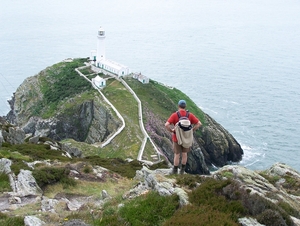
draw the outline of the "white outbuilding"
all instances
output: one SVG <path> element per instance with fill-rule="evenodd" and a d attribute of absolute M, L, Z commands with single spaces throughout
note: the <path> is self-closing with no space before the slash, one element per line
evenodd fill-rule
<path fill-rule="evenodd" d="M 102 88 L 102 87 L 106 86 L 106 80 L 102 78 L 98 75 L 96 77 L 92 79 L 92 81 L 98 88 Z"/>

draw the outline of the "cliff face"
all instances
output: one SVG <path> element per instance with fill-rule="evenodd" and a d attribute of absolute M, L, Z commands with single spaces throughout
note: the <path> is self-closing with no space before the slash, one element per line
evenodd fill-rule
<path fill-rule="evenodd" d="M 205 113 L 205 117 L 202 123 L 206 125 L 194 134 L 194 142 L 190 152 L 188 154 L 188 159 L 186 172 L 196 174 L 209 174 L 209 167 L 216 166 L 221 167 L 231 162 L 237 162 L 241 160 L 243 155 L 243 151 L 240 145 L 228 131 L 209 116 Z M 147 121 L 146 128 L 150 131 L 150 135 L 162 152 L 170 162 L 173 162 L 174 154 L 173 155 L 171 136 L 169 132 L 164 127 L 165 121 L 155 114 L 151 114 Z M 149 109 L 147 109 L 148 113 Z"/>
<path fill-rule="evenodd" d="M 69 138 L 82 142 L 86 142 L 90 144 L 103 141 L 120 126 L 120 122 L 118 118 L 113 116 L 110 110 L 98 96 L 86 98 L 82 98 L 80 94 L 63 100 L 52 116 L 45 119 L 35 112 L 40 110 L 39 107 L 44 100 L 44 96 L 42 90 L 43 86 L 42 81 L 48 74 L 49 69 L 45 69 L 35 76 L 27 78 L 18 88 L 14 94 L 13 98 L 9 101 L 11 109 L 6 118 L 9 122 L 22 128 L 26 133 L 30 133 L 34 136 L 48 137 L 58 141 Z"/>

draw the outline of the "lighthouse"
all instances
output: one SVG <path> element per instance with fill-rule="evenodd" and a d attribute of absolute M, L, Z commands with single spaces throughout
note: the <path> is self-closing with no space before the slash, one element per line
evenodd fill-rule
<path fill-rule="evenodd" d="M 96 59 L 99 63 L 100 61 L 105 59 L 105 32 L 103 28 L 101 26 L 98 31 L 97 38 L 97 52 Z"/>
<path fill-rule="evenodd" d="M 118 77 L 128 75 L 131 73 L 129 68 L 126 66 L 108 59 L 106 59 L 105 50 L 105 31 L 101 26 L 98 30 L 97 37 L 97 50 L 92 50 L 91 53 L 90 60 L 94 66 L 102 70 L 100 71 L 105 74 L 107 72 L 111 73 L 118 76 Z"/>

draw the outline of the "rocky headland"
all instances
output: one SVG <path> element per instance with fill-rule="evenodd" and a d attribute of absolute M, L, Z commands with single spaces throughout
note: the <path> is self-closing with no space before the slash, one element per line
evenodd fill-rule
<path fill-rule="evenodd" d="M 174 225 L 185 211 L 185 221 L 195 226 L 198 218 L 204 223 L 199 225 L 216 225 L 220 222 L 229 222 L 225 225 L 299 225 L 300 213 L 299 194 L 300 174 L 285 164 L 277 163 L 265 171 L 255 172 L 238 165 L 243 155 L 240 145 L 228 131 L 200 109 L 180 90 L 152 81 L 148 84 L 143 84 L 131 77 L 120 78 L 94 71 L 88 64 L 84 64 L 87 59 L 76 59 L 70 62 L 62 62 L 47 68 L 35 76 L 27 78 L 18 88 L 10 101 L 11 111 L 0 122 L 0 171 L 2 184 L 0 188 L 2 192 L 0 199 L 0 221 L 5 222 L 6 218 L 15 219 L 17 225 L 141 225 L 139 220 L 134 221 L 122 212 L 128 208 L 130 202 L 154 193 L 161 197 L 178 197 L 169 216 L 161 216 L 151 224 L 150 219 L 143 225 Z M 186 175 L 169 175 L 173 157 L 171 137 L 164 127 L 164 123 L 170 114 L 175 111 L 178 99 L 186 99 L 190 110 L 202 121 L 203 127 L 194 134 L 194 143 L 188 158 Z M 123 131 L 105 147 L 100 146 L 122 126 L 122 121 L 87 80 L 92 80 L 97 74 L 107 80 L 107 86 L 100 90 L 123 116 L 126 125 Z M 142 144 L 142 137 L 138 120 L 138 108 L 135 100 L 119 80 L 124 80 L 141 100 L 144 126 L 157 149 L 152 148 L 150 141 L 146 143 L 141 161 L 136 160 Z M 80 67 L 85 79 L 74 70 Z M 213 200 L 201 195 L 206 192 Z M 220 206 L 225 205 L 224 209 L 218 209 L 215 202 Z M 207 213 L 202 213 L 196 208 L 205 209 Z"/>

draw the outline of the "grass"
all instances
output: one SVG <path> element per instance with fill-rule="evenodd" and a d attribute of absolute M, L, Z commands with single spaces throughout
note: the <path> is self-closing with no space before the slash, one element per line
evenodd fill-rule
<path fill-rule="evenodd" d="M 61 193 L 68 194 L 73 194 L 87 196 L 93 196 L 97 198 L 101 198 L 101 194 L 102 190 L 106 190 L 109 195 L 113 197 L 117 197 L 118 195 L 122 194 L 130 188 L 136 183 L 136 181 L 131 179 L 125 178 L 119 178 L 118 181 L 109 179 L 109 180 L 101 182 L 97 181 L 82 181 L 78 180 L 76 184 L 76 186 L 70 186 L 66 188 L 60 183 L 49 185 L 44 191 L 45 196 L 49 197 L 50 198 L 54 198 L 57 194 Z"/>
<path fill-rule="evenodd" d="M 24 221 L 23 217 L 17 217 L 19 216 L 11 217 L 7 216 L 6 214 L 0 213 L 0 225 L 3 226 L 24 226 Z"/>
<path fill-rule="evenodd" d="M 7 192 L 12 190 L 10 184 L 9 178 L 7 174 L 3 173 L 0 173 L 0 192 Z"/>
<path fill-rule="evenodd" d="M 158 160 L 152 158 L 151 155 L 159 156 L 157 154 L 157 153 L 154 148 L 149 139 L 148 139 L 145 146 L 144 152 L 142 158 L 143 160 L 152 161 L 154 162 Z"/>

